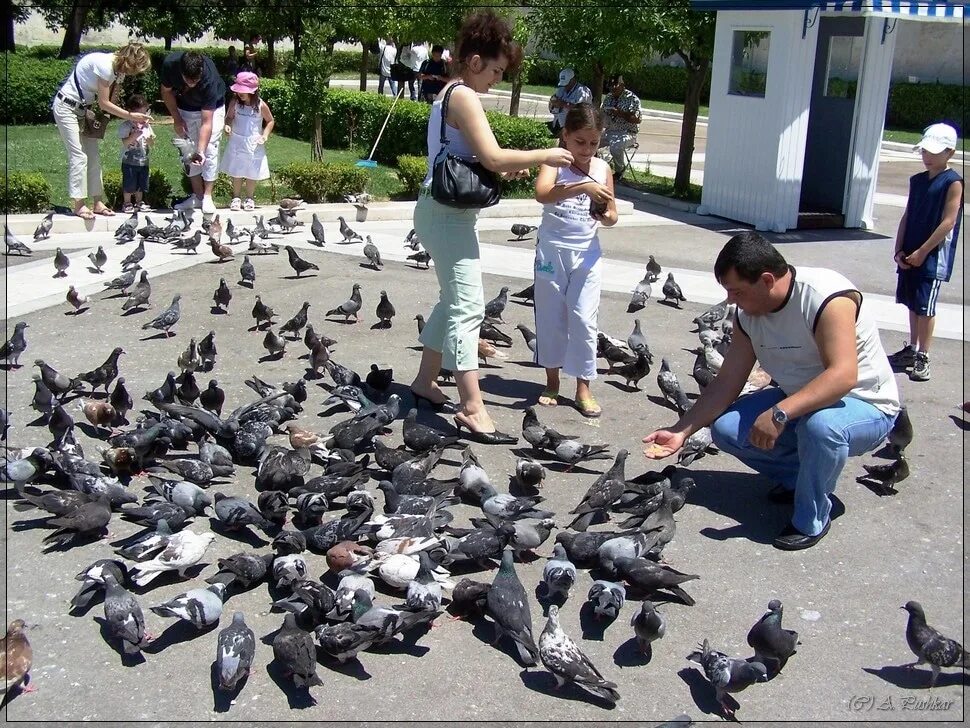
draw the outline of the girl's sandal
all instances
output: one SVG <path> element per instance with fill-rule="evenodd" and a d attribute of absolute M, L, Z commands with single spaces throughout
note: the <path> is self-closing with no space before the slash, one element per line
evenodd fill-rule
<path fill-rule="evenodd" d="M 553 406 L 557 406 L 559 393 L 560 392 L 547 389 L 540 394 L 538 401 L 539 405 L 551 407 Z"/>
<path fill-rule="evenodd" d="M 80 218 L 86 220 L 95 220 L 95 215 L 90 209 L 85 206 L 83 206 L 75 210 L 74 214 Z"/>
<path fill-rule="evenodd" d="M 577 398 L 575 401 L 575 408 L 584 416 L 590 418 L 599 418 L 603 412 L 593 396 L 586 398 Z"/>

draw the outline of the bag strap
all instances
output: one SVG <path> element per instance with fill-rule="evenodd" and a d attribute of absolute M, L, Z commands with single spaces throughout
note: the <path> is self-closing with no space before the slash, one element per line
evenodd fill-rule
<path fill-rule="evenodd" d="M 446 137 L 445 128 L 449 98 L 453 90 L 460 85 L 464 85 L 464 82 L 459 80 L 449 87 L 445 94 L 442 101 L 440 131 L 440 142 L 443 146 L 450 144 Z"/>
<path fill-rule="evenodd" d="M 79 103 L 83 105 L 85 104 L 84 96 L 79 85 L 78 79 L 76 71 L 76 64 L 72 72 L 73 79 L 78 95 L 79 99 Z"/>

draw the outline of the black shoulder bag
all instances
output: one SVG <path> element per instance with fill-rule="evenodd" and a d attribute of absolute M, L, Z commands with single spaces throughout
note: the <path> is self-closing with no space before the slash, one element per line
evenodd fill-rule
<path fill-rule="evenodd" d="M 431 184 L 431 193 L 434 200 L 446 206 L 465 209 L 491 207 L 501 200 L 501 183 L 498 176 L 479 162 L 467 160 L 456 156 L 447 151 L 449 142 L 446 137 L 445 128 L 449 98 L 453 90 L 459 83 L 454 83 L 446 92 L 442 101 L 440 135 L 441 149 L 434 162 Z"/>

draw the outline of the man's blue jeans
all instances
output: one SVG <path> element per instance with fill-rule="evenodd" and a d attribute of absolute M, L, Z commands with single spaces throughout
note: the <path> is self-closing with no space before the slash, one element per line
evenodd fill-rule
<path fill-rule="evenodd" d="M 846 397 L 833 405 L 789 421 L 771 450 L 760 450 L 749 443 L 748 436 L 757 417 L 785 398 L 785 393 L 775 386 L 741 397 L 711 425 L 713 442 L 722 450 L 736 457 L 747 466 L 795 491 L 792 524 L 801 532 L 810 536 L 818 535 L 828 522 L 831 505 L 829 494 L 833 492 L 848 456 L 858 456 L 876 447 L 888 434 L 895 419 L 868 403 L 852 397 Z"/>

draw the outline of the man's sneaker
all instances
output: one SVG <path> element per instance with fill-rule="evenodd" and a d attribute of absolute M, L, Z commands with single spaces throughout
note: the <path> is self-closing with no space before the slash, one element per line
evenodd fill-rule
<path fill-rule="evenodd" d="M 230 211 L 240 211 L 242 206 L 242 201 L 240 197 L 235 197 L 231 200 L 230 207 Z"/>
<path fill-rule="evenodd" d="M 913 366 L 915 360 L 916 352 L 911 344 L 908 344 L 900 350 L 888 356 L 889 363 L 893 369 L 903 370 L 909 367 Z"/>
<path fill-rule="evenodd" d="M 216 213 L 216 207 L 213 200 L 211 196 L 207 195 L 203 197 L 201 205 L 201 209 L 204 215 L 211 215 Z"/>
<path fill-rule="evenodd" d="M 915 381 L 928 381 L 930 378 L 930 366 L 929 357 L 926 352 L 916 352 L 915 359 L 912 370 L 910 374 L 910 378 Z"/>
<path fill-rule="evenodd" d="M 201 204 L 194 195 L 190 195 L 174 205 L 173 209 L 179 211 L 192 210 L 197 208 Z"/>

